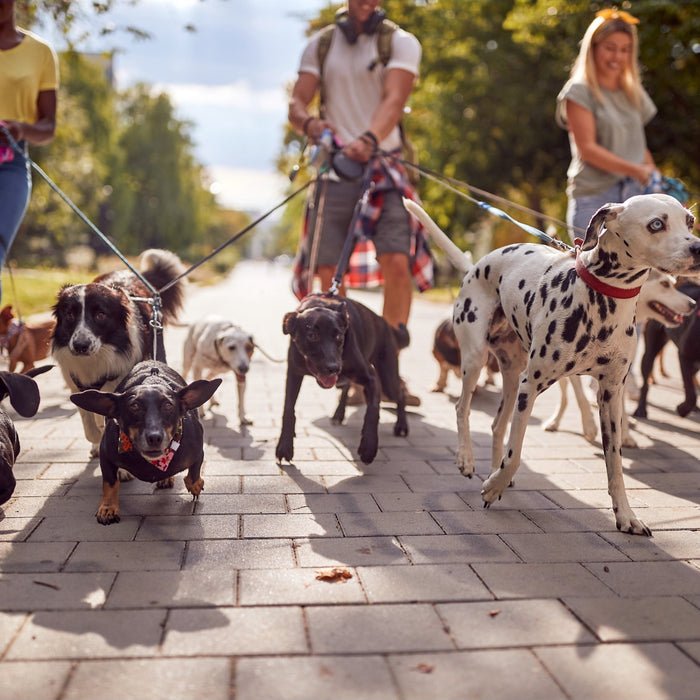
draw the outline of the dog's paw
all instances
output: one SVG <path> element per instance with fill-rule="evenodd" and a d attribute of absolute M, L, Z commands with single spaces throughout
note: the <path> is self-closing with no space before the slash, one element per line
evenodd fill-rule
<path fill-rule="evenodd" d="M 121 482 L 126 482 L 130 481 L 134 478 L 132 474 L 125 469 L 119 468 L 117 471 L 118 480 Z"/>
<path fill-rule="evenodd" d="M 510 485 L 511 481 L 505 475 L 505 471 L 502 469 L 492 473 L 483 484 L 481 494 L 484 503 L 484 507 L 488 507 L 495 501 L 500 499 L 505 489 Z"/>
<path fill-rule="evenodd" d="M 397 421 L 394 427 L 394 432 L 393 430 L 395 436 L 405 437 L 408 435 L 409 431 L 407 423 L 404 421 Z"/>
<path fill-rule="evenodd" d="M 472 478 L 474 471 L 474 466 L 473 459 L 470 459 L 465 450 L 458 449 L 455 460 L 460 472 L 468 478 Z"/>
<path fill-rule="evenodd" d="M 679 404 L 676 409 L 678 414 L 682 417 L 686 417 L 691 411 L 695 409 L 695 404 L 688 402 L 684 402 Z"/>
<path fill-rule="evenodd" d="M 650 537 L 652 536 L 652 532 L 648 526 L 641 520 L 635 517 L 631 510 L 628 515 L 616 514 L 616 523 L 617 529 L 628 534 L 639 535 Z"/>
<path fill-rule="evenodd" d="M 293 443 L 289 443 L 285 441 L 280 440 L 277 445 L 275 453 L 277 458 L 278 464 L 283 461 L 291 462 L 293 458 L 294 451 L 293 447 Z"/>
<path fill-rule="evenodd" d="M 364 436 L 361 440 L 358 450 L 358 454 L 362 462 L 366 464 L 370 463 L 375 459 L 378 449 L 378 441 L 375 439 L 365 439 Z"/>
<path fill-rule="evenodd" d="M 99 452 L 100 444 L 99 442 L 95 443 L 92 443 L 91 446 L 89 453 L 89 457 L 91 458 L 95 458 L 99 456 Z"/>
<path fill-rule="evenodd" d="M 168 489 L 173 488 L 174 484 L 174 477 L 171 476 L 165 479 L 161 480 L 156 483 L 156 489 Z"/>
<path fill-rule="evenodd" d="M 204 482 L 201 477 L 194 481 L 188 475 L 184 477 L 184 482 L 187 489 L 193 496 L 194 499 L 197 499 L 204 487 Z"/>
<path fill-rule="evenodd" d="M 96 518 L 99 523 L 106 525 L 119 522 L 120 520 L 119 510 L 118 506 L 109 504 L 101 504 L 98 509 L 96 514 Z"/>

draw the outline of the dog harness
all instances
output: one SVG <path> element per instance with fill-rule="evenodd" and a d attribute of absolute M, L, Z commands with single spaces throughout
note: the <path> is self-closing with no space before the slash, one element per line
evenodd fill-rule
<path fill-rule="evenodd" d="M 580 257 L 580 239 L 576 239 L 576 251 L 575 270 L 580 279 L 590 288 L 608 297 L 623 299 L 632 298 L 640 294 L 641 286 L 630 288 L 622 288 L 609 285 L 593 275 L 585 266 Z"/>
<path fill-rule="evenodd" d="M 163 455 L 153 460 L 144 457 L 144 459 L 161 471 L 167 471 L 173 458 L 181 443 L 183 431 L 183 424 L 180 422 L 170 442 Z M 129 437 L 124 433 L 120 429 L 118 445 L 118 452 L 121 453 L 134 451 L 133 445 Z"/>

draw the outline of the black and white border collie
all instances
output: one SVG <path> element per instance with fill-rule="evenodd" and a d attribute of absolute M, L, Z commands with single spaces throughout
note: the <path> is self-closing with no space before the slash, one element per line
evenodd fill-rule
<path fill-rule="evenodd" d="M 147 302 L 135 299 L 150 299 L 152 294 L 141 280 L 131 271 L 118 271 L 99 276 L 89 284 L 66 285 L 59 290 L 53 312 L 56 322 L 52 343 L 52 356 L 60 368 L 71 393 L 92 389 L 112 391 L 139 361 L 150 359 L 166 360 L 162 334 L 158 333 L 156 358 L 153 352 L 152 306 Z M 177 255 L 167 250 L 151 249 L 141 253 L 139 271 L 156 291 L 183 273 L 185 268 Z M 183 306 L 186 282 L 183 278 L 161 294 L 163 326 L 176 319 Z M 91 456 L 97 455 L 105 421 L 96 414 L 79 409 L 86 438 L 92 445 Z"/>

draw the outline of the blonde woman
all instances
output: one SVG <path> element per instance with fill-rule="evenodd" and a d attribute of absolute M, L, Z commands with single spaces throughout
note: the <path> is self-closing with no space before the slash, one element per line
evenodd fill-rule
<path fill-rule="evenodd" d="M 577 233 L 585 229 L 595 211 L 607 202 L 620 202 L 643 192 L 656 168 L 646 143 L 645 126 L 656 113 L 657 109 L 641 84 L 638 65 L 638 43 L 636 26 L 639 21 L 627 12 L 611 9 L 599 11 L 586 31 L 569 78 L 557 98 L 557 123 L 568 130 L 572 158 L 567 174 L 567 193 L 568 197 L 567 222 Z"/>

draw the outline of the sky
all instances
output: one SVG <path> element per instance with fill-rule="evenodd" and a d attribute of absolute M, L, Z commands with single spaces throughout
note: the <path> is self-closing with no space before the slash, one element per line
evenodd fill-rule
<path fill-rule="evenodd" d="M 97 36 L 79 45 L 81 50 L 98 52 L 115 50 L 116 87 L 123 89 L 137 82 L 145 82 L 169 94 L 179 118 L 193 122 L 192 134 L 196 157 L 215 181 L 217 200 L 224 206 L 240 210 L 264 212 L 281 202 L 288 180 L 276 171 L 274 161 L 281 147 L 287 116 L 287 86 L 294 81 L 305 38 L 306 21 L 330 3 L 326 0 L 141 0 L 132 6 L 126 1 L 100 22 L 112 22 L 116 29 L 130 25 L 146 30 L 152 35 L 151 39 L 139 40 L 120 30 L 103 37 Z M 60 51 L 63 41 L 45 25 L 36 31 L 50 39 Z M 197 28 L 193 33 L 184 29 L 188 24 Z"/>

